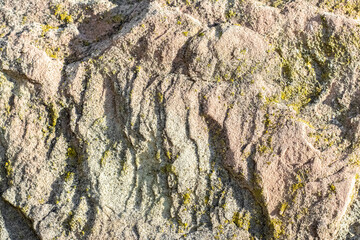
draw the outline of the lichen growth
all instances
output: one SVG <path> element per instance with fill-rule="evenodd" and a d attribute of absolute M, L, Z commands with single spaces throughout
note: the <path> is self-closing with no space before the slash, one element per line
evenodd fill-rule
<path fill-rule="evenodd" d="M 73 179 L 74 175 L 74 173 L 72 172 L 67 172 L 65 175 L 64 180 L 67 182 L 71 181 Z"/>
<path fill-rule="evenodd" d="M 110 151 L 108 150 L 106 150 L 103 154 L 100 160 L 100 164 L 101 166 L 105 166 L 106 160 L 109 156 L 110 155 Z"/>
<path fill-rule="evenodd" d="M 163 94 L 159 92 L 158 91 L 157 96 L 158 102 L 161 103 L 163 102 Z"/>
<path fill-rule="evenodd" d="M 293 194 L 295 193 L 300 189 L 304 187 L 304 184 L 302 179 L 300 175 L 301 174 L 298 174 L 296 175 L 297 183 L 293 184 L 291 188 L 292 190 L 291 194 L 292 193 Z"/>
<path fill-rule="evenodd" d="M 270 221 L 270 226 L 273 232 L 273 236 L 275 239 L 279 239 L 285 232 L 284 226 L 282 221 L 280 219 L 276 218 L 272 218 Z"/>
<path fill-rule="evenodd" d="M 135 73 L 140 73 L 141 69 L 141 66 L 139 65 L 135 67 Z"/>
<path fill-rule="evenodd" d="M 77 155 L 76 151 L 73 147 L 69 147 L 67 150 L 67 156 L 71 158 L 75 158 Z"/>
<path fill-rule="evenodd" d="M 190 192 L 188 192 L 184 194 L 183 197 L 183 203 L 184 205 L 188 205 L 190 203 L 191 197 Z"/>
<path fill-rule="evenodd" d="M 161 168 L 161 171 L 164 173 L 169 173 L 167 174 L 171 173 L 175 175 L 176 175 L 176 169 L 174 165 L 172 164 L 167 164 Z"/>
<path fill-rule="evenodd" d="M 54 130 L 52 129 L 56 126 L 58 118 L 59 118 L 59 116 L 58 112 L 54 103 L 50 103 L 49 108 L 49 122 L 50 130 Z"/>
<path fill-rule="evenodd" d="M 233 214 L 232 221 L 236 226 L 245 230 L 249 230 L 250 226 L 250 222 L 251 218 L 250 213 L 248 212 L 244 214 L 239 212 L 236 212 Z"/>
<path fill-rule="evenodd" d="M 55 48 L 46 48 L 45 51 L 48 56 L 54 59 L 57 59 L 59 57 L 60 49 L 61 48 L 57 47 Z"/>
<path fill-rule="evenodd" d="M 281 204 L 279 213 L 280 215 L 284 215 L 285 212 L 288 206 L 288 204 L 289 203 L 285 202 Z"/>
<path fill-rule="evenodd" d="M 330 184 L 329 187 L 329 191 L 332 193 L 336 193 L 336 188 L 334 184 Z"/>
<path fill-rule="evenodd" d="M 43 25 L 41 26 L 42 30 L 42 36 L 46 36 L 44 35 L 49 31 L 54 29 L 58 29 L 58 27 L 56 27 L 49 25 Z"/>
<path fill-rule="evenodd" d="M 73 21 L 72 17 L 68 12 L 63 10 L 63 6 L 60 4 L 56 4 L 58 5 L 55 5 L 53 9 L 54 11 L 54 15 L 60 19 L 60 20 L 65 22 L 66 23 L 72 23 Z"/>
<path fill-rule="evenodd" d="M 13 173 L 13 170 L 12 165 L 10 161 L 6 161 L 5 164 L 5 168 L 7 177 L 11 177 Z"/>
<path fill-rule="evenodd" d="M 172 158 L 172 155 L 170 151 L 168 151 L 167 150 L 166 155 L 169 160 Z"/>

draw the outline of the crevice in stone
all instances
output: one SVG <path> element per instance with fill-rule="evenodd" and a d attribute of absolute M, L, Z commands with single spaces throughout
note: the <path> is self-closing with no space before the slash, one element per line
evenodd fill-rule
<path fill-rule="evenodd" d="M 13 206 L 13 205 L 2 198 L 0 198 L 0 212 L 4 221 L 5 227 L 11 239 L 21 239 L 38 240 L 42 239 L 36 232 L 33 228 L 33 222 L 28 218 L 17 208 Z"/>

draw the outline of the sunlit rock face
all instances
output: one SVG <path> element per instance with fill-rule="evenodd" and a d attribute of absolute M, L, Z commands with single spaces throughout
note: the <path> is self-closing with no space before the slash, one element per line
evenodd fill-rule
<path fill-rule="evenodd" d="M 358 195 L 360 155 L 360 88 L 359 84 L 360 38 L 359 1 L 306 1 L 155 0 L 33 1 L 0 1 L 0 222 L 0 239 L 356 239 L 360 237 L 360 199 Z"/>

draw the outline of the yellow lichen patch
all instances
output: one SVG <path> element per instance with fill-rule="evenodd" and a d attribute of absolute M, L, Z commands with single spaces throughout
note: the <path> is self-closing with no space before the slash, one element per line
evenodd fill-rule
<path fill-rule="evenodd" d="M 27 20 L 27 16 L 23 16 L 22 23 L 22 25 L 26 24 Z"/>
<path fill-rule="evenodd" d="M 167 164 L 167 165 L 161 168 L 161 171 L 164 173 L 171 173 L 175 175 L 176 175 L 176 170 L 175 166 L 174 166 L 171 164 Z"/>
<path fill-rule="evenodd" d="M 360 157 L 358 155 L 354 154 L 353 156 L 349 158 L 349 164 L 355 166 L 360 166 Z"/>
<path fill-rule="evenodd" d="M 281 237 L 281 235 L 283 235 L 285 233 L 283 224 L 281 220 L 277 218 L 273 218 L 272 220 L 271 218 L 270 225 L 273 231 L 273 235 L 275 239 L 277 239 Z"/>
<path fill-rule="evenodd" d="M 172 152 L 168 151 L 167 150 L 166 155 L 168 158 L 169 159 L 171 159 L 172 154 L 170 153 Z"/>
<path fill-rule="evenodd" d="M 73 21 L 72 16 L 66 11 L 64 11 L 62 5 L 59 4 L 57 5 L 53 8 L 54 10 L 54 15 L 66 23 L 72 23 Z"/>
<path fill-rule="evenodd" d="M 303 188 L 304 186 L 304 184 L 300 175 L 298 174 L 296 175 L 297 181 L 298 182 L 292 185 L 292 194 L 294 193 L 299 189 Z"/>
<path fill-rule="evenodd" d="M 5 169 L 8 177 L 10 177 L 12 174 L 13 173 L 13 169 L 10 161 L 6 161 L 8 162 L 5 162 Z"/>
<path fill-rule="evenodd" d="M 67 182 L 73 179 L 74 175 L 74 173 L 72 172 L 67 172 L 64 178 L 65 181 Z"/>
<path fill-rule="evenodd" d="M 322 0 L 324 1 L 320 1 L 320 7 L 325 8 L 327 11 L 332 12 L 340 12 L 352 17 L 356 18 L 360 17 L 360 1 L 358 0 L 340 0 L 342 1 L 336 0 Z"/>
<path fill-rule="evenodd" d="M 58 29 L 58 27 L 56 27 L 48 25 L 43 25 L 41 26 L 42 30 L 42 36 L 43 36 L 50 30 L 54 29 Z"/>
<path fill-rule="evenodd" d="M 157 151 L 156 156 L 155 155 L 156 160 L 160 162 L 161 156 L 161 155 L 160 151 Z"/>
<path fill-rule="evenodd" d="M 45 51 L 48 56 L 54 59 L 57 59 L 59 56 L 60 48 L 58 47 L 56 48 L 46 48 Z"/>
<path fill-rule="evenodd" d="M 54 8 L 55 13 L 54 11 L 54 15 L 56 15 L 56 16 L 60 14 L 62 7 L 59 3 L 58 6 L 57 4 Z"/>
<path fill-rule="evenodd" d="M 4 106 L 6 115 L 10 115 L 11 108 L 9 104 L 7 103 L 3 104 L 6 106 Z"/>
<path fill-rule="evenodd" d="M 282 202 L 279 213 L 280 215 L 284 215 L 285 212 L 288 206 L 288 204 L 289 203 L 285 202 L 283 204 Z"/>
<path fill-rule="evenodd" d="M 137 65 L 139 66 L 136 66 L 135 71 L 135 73 L 139 73 L 141 70 L 141 66 Z"/>
<path fill-rule="evenodd" d="M 178 223 L 179 227 L 178 232 L 181 233 L 188 228 L 188 223 L 184 222 L 183 222 L 180 220 L 178 220 Z"/>
<path fill-rule="evenodd" d="M 316 129 L 314 127 L 310 122 L 300 118 L 299 118 L 296 120 L 305 124 L 309 127 L 313 129 Z"/>
<path fill-rule="evenodd" d="M 226 14 L 226 18 L 228 19 L 232 18 L 236 16 L 236 12 L 230 9 Z"/>
<path fill-rule="evenodd" d="M 103 153 L 101 160 L 100 158 L 100 162 L 101 166 L 104 166 L 106 162 L 106 160 L 110 154 L 110 152 L 111 151 L 107 150 Z"/>
<path fill-rule="evenodd" d="M 269 146 L 263 145 L 259 145 L 257 149 L 257 150 L 260 154 L 260 155 L 264 154 L 268 152 L 271 152 L 271 148 L 267 147 Z"/>
<path fill-rule="evenodd" d="M 276 0 L 272 2 L 272 6 L 277 8 L 281 7 L 284 3 L 284 1 L 282 0 Z"/>
<path fill-rule="evenodd" d="M 59 117 L 59 116 L 58 112 L 54 103 L 50 103 L 49 108 L 48 106 L 49 110 L 49 129 L 52 133 L 53 132 L 57 123 L 57 121 Z"/>
<path fill-rule="evenodd" d="M 162 103 L 163 101 L 163 94 L 159 92 L 158 91 L 157 98 L 159 103 Z"/>
<path fill-rule="evenodd" d="M 29 210 L 29 206 L 27 205 L 23 206 L 25 207 L 20 208 L 21 212 L 26 215 L 27 215 Z"/>
<path fill-rule="evenodd" d="M 329 187 L 330 192 L 332 193 L 336 193 L 336 188 L 334 184 L 330 184 Z"/>
<path fill-rule="evenodd" d="M 77 156 L 76 150 L 74 148 L 70 147 L 69 147 L 67 151 L 67 156 L 73 158 Z"/>
<path fill-rule="evenodd" d="M 285 86 L 284 90 L 281 93 L 281 99 L 286 101 L 288 106 L 291 107 L 298 113 L 300 112 L 302 108 L 306 106 L 311 100 L 310 95 L 316 95 L 320 94 L 321 90 L 321 88 L 313 86 L 304 82 L 300 82 L 302 83 Z"/>
<path fill-rule="evenodd" d="M 266 104 L 277 103 L 281 102 L 280 101 L 279 96 L 275 95 L 268 97 L 266 95 L 265 100 Z"/>
<path fill-rule="evenodd" d="M 249 230 L 250 226 L 250 219 L 251 221 L 250 213 L 246 212 L 248 213 L 243 214 L 243 213 L 236 212 L 233 214 L 232 221 L 236 226 L 245 230 Z"/>
<path fill-rule="evenodd" d="M 191 197 L 190 193 L 188 192 L 184 194 L 183 197 L 183 201 L 184 205 L 188 205 L 190 203 Z"/>
<path fill-rule="evenodd" d="M 83 222 L 84 222 L 82 218 L 78 217 L 72 216 L 68 223 L 71 230 L 74 231 L 77 229 L 80 229 L 83 224 Z"/>
<path fill-rule="evenodd" d="M 334 136 L 334 134 L 324 131 L 327 129 L 320 129 L 320 131 L 323 131 L 325 132 L 320 132 L 318 131 L 316 132 L 312 132 L 308 133 L 308 135 L 314 142 L 313 141 L 314 146 L 323 150 L 324 149 L 328 148 L 337 143 L 336 136 Z"/>
<path fill-rule="evenodd" d="M 67 23 L 69 23 L 73 22 L 72 16 L 68 15 L 68 12 L 65 12 L 61 14 L 60 15 L 61 20 L 63 20 Z"/>

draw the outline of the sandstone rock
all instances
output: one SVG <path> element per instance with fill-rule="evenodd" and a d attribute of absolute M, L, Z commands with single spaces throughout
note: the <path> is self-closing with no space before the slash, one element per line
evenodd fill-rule
<path fill-rule="evenodd" d="M 359 185 L 359 56 L 360 50 L 358 13 L 358 2 L 303 1 L 152 0 L 100 1 L 35 1 L 30 2 L 12 1 L 0 2 L 0 96 L 0 187 L 0 239 L 292 239 L 355 239 L 359 237 L 360 201 L 357 193 Z"/>

